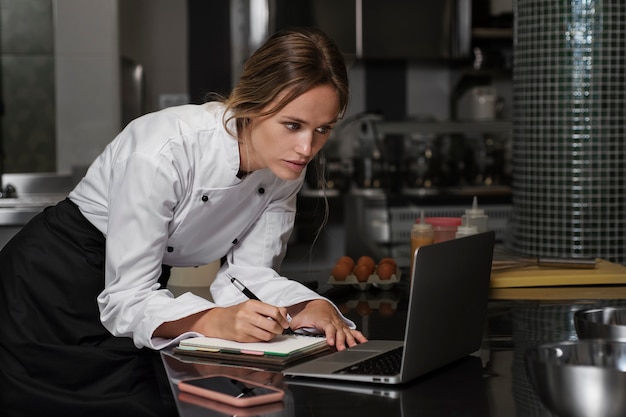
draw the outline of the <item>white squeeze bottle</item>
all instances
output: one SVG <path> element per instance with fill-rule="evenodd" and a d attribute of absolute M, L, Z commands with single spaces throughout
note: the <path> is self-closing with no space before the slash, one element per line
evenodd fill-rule
<path fill-rule="evenodd" d="M 483 209 L 478 208 L 477 198 L 478 197 L 474 196 L 472 208 L 470 209 L 466 209 L 465 213 L 462 217 L 462 221 L 464 225 L 471 226 L 475 226 L 478 233 L 486 232 L 488 229 L 488 217 Z"/>
<path fill-rule="evenodd" d="M 478 233 L 478 230 L 476 226 L 472 225 L 467 225 L 465 219 L 462 219 L 462 223 L 461 225 L 457 227 L 457 231 L 455 235 L 456 238 L 464 237 Z"/>

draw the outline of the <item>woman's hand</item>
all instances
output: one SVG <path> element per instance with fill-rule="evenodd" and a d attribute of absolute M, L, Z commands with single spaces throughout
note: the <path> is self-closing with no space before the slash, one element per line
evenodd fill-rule
<path fill-rule="evenodd" d="M 289 323 L 286 318 L 287 312 L 286 308 L 277 307 L 254 300 L 249 300 L 240 304 L 228 307 L 217 307 L 210 310 L 202 320 L 203 330 L 199 331 L 204 335 L 242 342 L 269 341 L 289 327 Z"/>
<path fill-rule="evenodd" d="M 289 323 L 286 318 L 287 312 L 286 308 L 277 307 L 254 300 L 249 300 L 240 304 L 227 307 L 217 307 L 174 321 L 164 323 L 155 330 L 154 336 L 170 338 L 175 337 L 185 332 L 194 331 L 209 337 L 214 337 L 241 342 L 249 342 L 268 341 L 281 334 L 283 330 L 289 327 Z"/>
<path fill-rule="evenodd" d="M 337 350 L 342 350 L 360 343 L 366 342 L 367 340 L 360 331 L 350 329 L 332 304 L 325 300 L 318 299 L 298 304 L 289 308 L 289 312 L 292 317 L 291 326 L 292 329 L 303 328 L 315 328 L 324 332 L 329 345 L 335 346 Z"/>

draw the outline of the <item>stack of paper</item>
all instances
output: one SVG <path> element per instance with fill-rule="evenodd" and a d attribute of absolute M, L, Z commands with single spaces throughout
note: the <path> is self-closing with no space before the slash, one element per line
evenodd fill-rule
<path fill-rule="evenodd" d="M 295 360 L 327 349 L 328 345 L 324 337 L 300 335 L 281 335 L 268 342 L 245 343 L 210 337 L 199 337 L 182 340 L 174 351 L 179 354 L 184 354 L 230 361 L 285 364 Z"/>

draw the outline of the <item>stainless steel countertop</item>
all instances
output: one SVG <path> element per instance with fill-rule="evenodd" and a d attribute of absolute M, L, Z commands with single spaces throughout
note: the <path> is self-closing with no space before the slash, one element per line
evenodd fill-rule
<path fill-rule="evenodd" d="M 23 225 L 46 207 L 54 205 L 65 198 L 74 186 L 75 181 L 73 177 L 69 175 L 61 175 L 54 173 L 16 173 L 2 175 L 2 182 L 3 188 L 10 184 L 15 190 L 17 197 L 10 197 L 0 198 L 0 226 L 18 226 Z"/>

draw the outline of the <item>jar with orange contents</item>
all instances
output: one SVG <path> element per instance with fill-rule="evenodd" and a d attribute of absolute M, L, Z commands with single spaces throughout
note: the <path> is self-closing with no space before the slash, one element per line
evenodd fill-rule
<path fill-rule="evenodd" d="M 424 217 L 424 213 L 422 210 L 420 219 L 412 226 L 411 233 L 411 240 L 410 265 L 410 271 L 409 280 L 413 275 L 413 262 L 416 250 L 420 247 L 426 245 L 434 243 L 434 231 L 433 226 L 425 221 Z"/>

